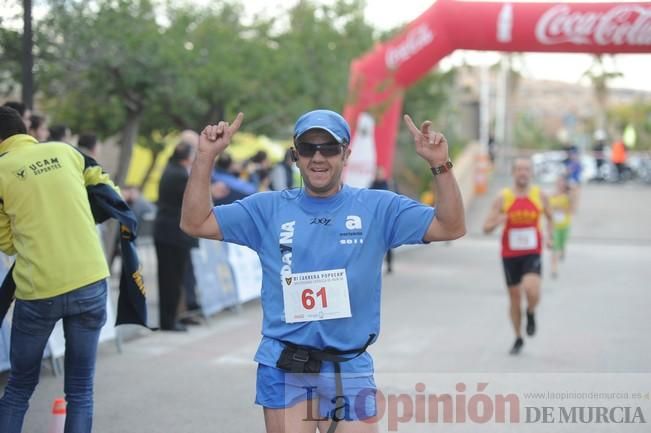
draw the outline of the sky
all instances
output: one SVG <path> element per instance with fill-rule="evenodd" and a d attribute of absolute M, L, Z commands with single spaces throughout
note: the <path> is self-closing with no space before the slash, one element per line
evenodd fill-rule
<path fill-rule="evenodd" d="M 594 63 L 591 55 L 581 54 L 529 53 L 522 56 L 516 67 L 524 77 L 562 81 L 573 83 L 582 82 L 587 85 L 583 74 Z M 373 27 L 384 30 L 408 23 L 432 6 L 433 0 L 367 0 L 365 15 L 367 20 Z M 651 91 L 651 81 L 648 77 L 651 69 L 651 54 L 639 54 L 635 55 L 619 55 L 607 57 L 604 62 L 608 70 L 616 70 L 624 75 L 610 83 L 611 87 L 630 88 Z M 440 67 L 445 69 L 464 63 L 472 65 L 492 65 L 499 61 L 500 53 L 488 52 L 457 51 L 441 62 Z M 299 0 L 242 0 L 248 14 L 260 13 L 270 16 L 278 16 Z M 1 9 L 9 10 L 11 5 L 21 5 L 18 0 L 0 0 Z M 176 0 L 196 4 L 215 4 L 216 0 Z M 43 13 L 43 8 L 37 5 L 42 2 L 35 0 L 35 17 Z M 313 0 L 319 3 L 332 3 L 334 0 Z M 617 0 L 592 0 L 592 2 L 614 2 Z"/>

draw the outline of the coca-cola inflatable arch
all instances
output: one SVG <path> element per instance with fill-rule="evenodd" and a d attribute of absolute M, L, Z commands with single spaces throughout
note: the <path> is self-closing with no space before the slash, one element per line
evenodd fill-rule
<path fill-rule="evenodd" d="M 372 51 L 353 61 L 350 68 L 349 97 L 343 112 L 353 131 L 352 146 L 354 151 L 349 162 L 347 182 L 357 186 L 368 186 L 373 178 L 376 165 L 384 167 L 387 174 L 391 173 L 395 142 L 400 119 L 403 92 L 443 58 L 456 49 L 514 52 L 651 53 L 651 2 L 575 3 L 561 2 L 545 3 L 493 2 L 473 2 L 450 0 L 438 0 L 432 7 L 407 26 L 399 36 L 375 47 Z"/>

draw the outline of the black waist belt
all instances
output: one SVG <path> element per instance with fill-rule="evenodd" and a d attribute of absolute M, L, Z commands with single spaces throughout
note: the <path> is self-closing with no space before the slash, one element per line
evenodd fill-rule
<path fill-rule="evenodd" d="M 293 373 L 302 374 L 315 374 L 320 372 L 322 361 L 332 362 L 334 366 L 336 385 L 335 410 L 332 417 L 332 422 L 327 433 L 334 433 L 338 423 L 345 418 L 345 409 L 347 404 L 343 392 L 343 387 L 340 363 L 349 361 L 358 357 L 363 354 L 375 338 L 376 334 L 370 334 L 368 339 L 363 347 L 356 349 L 341 351 L 334 349 L 325 349 L 321 350 L 305 346 L 301 346 L 285 341 L 281 341 L 285 347 L 282 352 L 277 362 L 277 368 Z M 350 357 L 346 355 L 355 355 Z"/>

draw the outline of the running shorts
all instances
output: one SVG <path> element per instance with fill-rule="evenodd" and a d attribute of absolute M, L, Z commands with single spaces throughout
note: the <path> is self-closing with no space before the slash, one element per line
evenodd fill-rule
<path fill-rule="evenodd" d="M 532 273 L 540 275 L 541 273 L 541 254 L 530 254 L 516 257 L 503 257 L 503 264 L 507 286 L 512 286 L 520 284 L 522 278 L 525 274 Z"/>
<path fill-rule="evenodd" d="M 319 399 L 319 414 L 306 414 L 305 419 L 310 417 L 331 418 L 335 411 L 336 383 L 334 373 L 307 374 L 290 373 L 274 367 L 258 364 L 255 403 L 266 408 L 277 409 L 289 408 L 303 401 L 315 399 Z M 368 419 L 376 415 L 376 386 L 372 375 L 365 375 L 342 373 L 343 393 L 345 397 L 346 407 L 344 414 L 346 420 L 351 421 Z"/>

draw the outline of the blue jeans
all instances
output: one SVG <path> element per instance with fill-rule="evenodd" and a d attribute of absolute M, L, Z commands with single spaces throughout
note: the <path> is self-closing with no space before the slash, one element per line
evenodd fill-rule
<path fill-rule="evenodd" d="M 3 397 L 0 401 L 0 433 L 20 433 L 29 400 L 38 382 L 44 349 L 55 324 L 59 319 L 63 319 L 64 334 L 66 339 L 64 388 L 67 404 L 65 433 L 90 433 L 92 426 L 93 404 L 93 382 L 98 342 L 100 331 L 106 320 L 106 307 L 107 285 L 106 280 L 102 280 L 62 295 L 47 299 L 28 301 L 17 300 L 14 308 L 10 350 L 11 370 Z"/>

